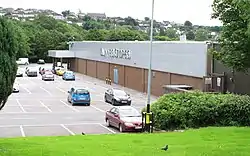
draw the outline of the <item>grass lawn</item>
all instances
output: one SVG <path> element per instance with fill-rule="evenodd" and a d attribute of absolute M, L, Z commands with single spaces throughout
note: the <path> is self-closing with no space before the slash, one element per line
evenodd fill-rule
<path fill-rule="evenodd" d="M 229 128 L 207 128 L 196 130 L 190 130 L 183 132 L 157 133 L 153 134 L 126 134 L 104 135 L 67 136 L 53 137 L 38 137 L 20 138 L 0 139 L 0 156 L 230 156 L 250 156 L 250 128 L 239 128 L 231 127 Z M 169 145 L 169 151 L 164 151 L 160 149 L 167 144 Z"/>

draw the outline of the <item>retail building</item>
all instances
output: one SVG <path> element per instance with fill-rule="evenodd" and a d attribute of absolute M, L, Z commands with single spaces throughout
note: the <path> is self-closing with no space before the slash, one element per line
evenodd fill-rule
<path fill-rule="evenodd" d="M 108 77 L 114 83 L 133 89 L 143 92 L 147 92 L 147 87 L 148 71 L 150 51 L 150 45 L 148 41 L 118 41 L 114 42 L 100 41 L 81 41 L 77 42 L 69 42 L 69 50 L 66 51 L 50 50 L 48 55 L 55 58 L 67 58 L 70 63 L 70 69 L 77 72 L 93 77 L 104 80 Z M 157 41 L 153 43 L 152 62 L 152 94 L 158 96 L 164 94 L 163 86 L 176 84 L 179 85 L 187 85 L 191 86 L 195 89 L 203 89 L 203 76 L 205 76 L 210 68 L 207 52 L 208 46 L 205 42 L 187 42 L 189 41 L 182 42 L 178 41 L 174 42 L 167 42 Z"/>

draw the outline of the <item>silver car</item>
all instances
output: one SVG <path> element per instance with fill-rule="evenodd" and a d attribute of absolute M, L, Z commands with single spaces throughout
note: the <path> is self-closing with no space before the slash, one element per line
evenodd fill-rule
<path fill-rule="evenodd" d="M 54 81 L 54 74 L 50 71 L 45 71 L 45 72 L 42 76 L 42 80 L 49 80 Z"/>
<path fill-rule="evenodd" d="M 27 76 L 33 76 L 37 77 L 38 76 L 38 72 L 37 68 L 27 68 L 26 72 Z"/>

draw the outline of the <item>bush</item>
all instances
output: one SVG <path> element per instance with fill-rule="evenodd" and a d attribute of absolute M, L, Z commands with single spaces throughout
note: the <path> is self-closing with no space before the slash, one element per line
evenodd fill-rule
<path fill-rule="evenodd" d="M 191 128 L 195 128 L 211 126 L 250 126 L 250 96 L 245 96 L 230 94 L 215 94 L 199 92 L 181 92 L 177 93 L 167 94 L 159 98 L 156 102 L 151 105 L 151 109 L 154 114 L 155 122 L 155 127 L 165 130 L 171 130 Z"/>

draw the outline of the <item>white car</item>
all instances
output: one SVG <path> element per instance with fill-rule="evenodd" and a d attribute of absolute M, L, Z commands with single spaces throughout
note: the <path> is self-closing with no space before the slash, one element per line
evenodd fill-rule
<path fill-rule="evenodd" d="M 28 65 L 29 63 L 29 59 L 27 58 L 20 58 L 15 62 L 19 65 Z"/>
<path fill-rule="evenodd" d="M 15 93 L 19 92 L 19 83 L 15 82 L 14 81 L 13 88 L 13 93 Z"/>
<path fill-rule="evenodd" d="M 19 68 L 18 67 L 16 77 L 23 77 L 23 73 L 24 73 L 23 69 Z"/>

